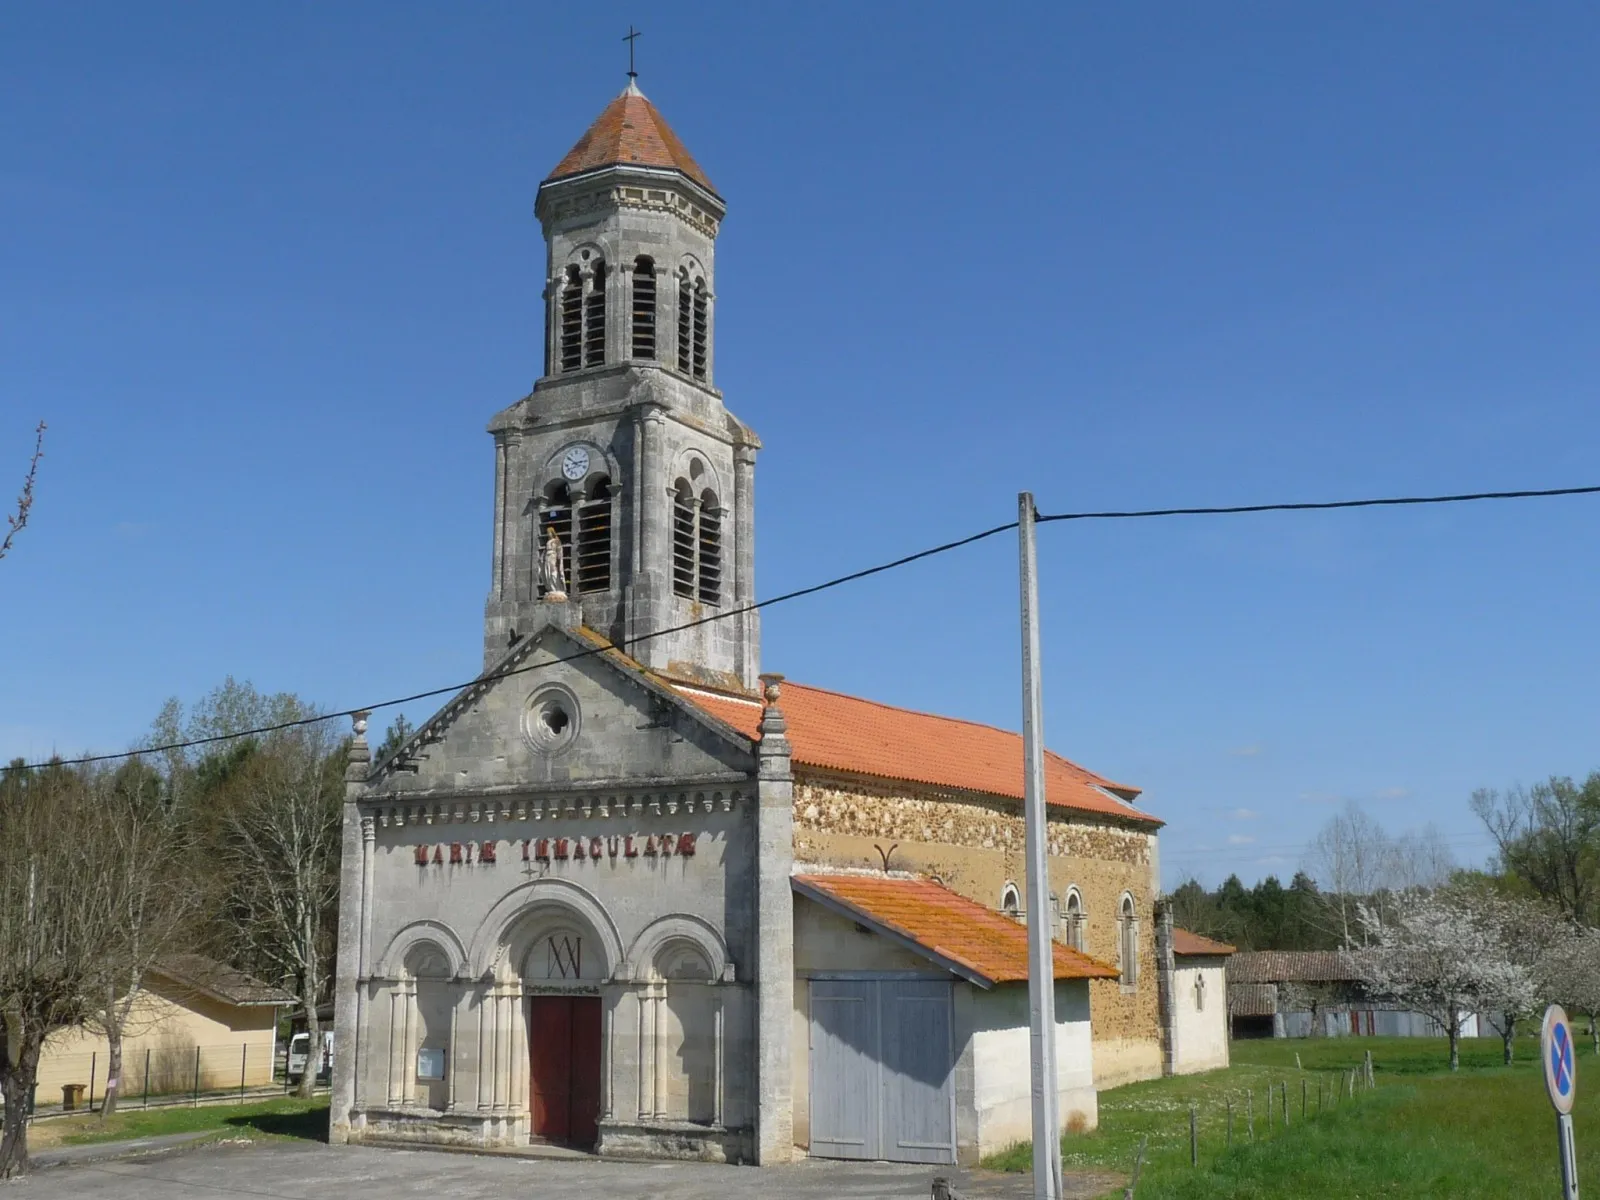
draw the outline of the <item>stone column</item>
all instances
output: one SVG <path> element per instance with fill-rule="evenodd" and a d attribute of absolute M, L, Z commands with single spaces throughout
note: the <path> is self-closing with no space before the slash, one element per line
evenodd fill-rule
<path fill-rule="evenodd" d="M 493 1067 L 493 1107 L 496 1112 L 504 1112 L 508 1104 L 510 1055 L 509 1042 L 510 1035 L 508 1005 L 509 998 L 505 993 L 505 985 L 496 983 L 494 994 L 495 1022 L 495 1043 Z"/>
<path fill-rule="evenodd" d="M 1172 913 L 1170 903 L 1164 899 L 1156 901 L 1156 953 L 1158 1004 L 1162 1038 L 1162 1074 L 1169 1076 L 1176 1074 L 1179 1050 L 1178 1011 Z"/>
<path fill-rule="evenodd" d="M 652 1111 L 657 1120 L 667 1119 L 667 1078 L 668 1070 L 667 1053 L 669 1034 L 669 1015 L 665 983 L 655 984 L 653 1043 L 652 1047 L 654 1092 Z"/>
<path fill-rule="evenodd" d="M 491 984 L 483 987 L 478 998 L 477 1087 L 477 1106 L 481 1112 L 491 1110 L 493 1103 L 494 1051 L 495 1040 L 494 1017 L 494 988 Z"/>
<path fill-rule="evenodd" d="M 405 1101 L 403 1063 L 405 1036 L 405 1016 L 403 988 L 398 981 L 390 986 L 389 1049 L 388 1076 L 386 1090 L 387 1102 L 390 1107 L 402 1106 Z"/>
<path fill-rule="evenodd" d="M 720 987 L 714 987 L 714 1056 L 715 1068 L 712 1123 L 720 1127 L 724 1125 L 725 1028 L 724 1005 Z"/>
<path fill-rule="evenodd" d="M 755 552 L 754 491 L 754 470 L 757 446 L 746 443 L 734 447 L 734 517 L 733 606 L 743 609 L 755 602 L 754 573 Z M 745 687 L 756 687 L 759 669 L 760 613 L 751 610 L 734 619 L 740 623 L 742 660 L 738 667 Z"/>
<path fill-rule="evenodd" d="M 506 554 L 505 538 L 507 514 L 506 494 L 506 443 L 504 435 L 497 433 L 495 437 L 494 522 L 493 537 L 491 594 L 494 601 L 503 601 L 505 597 L 505 576 Z"/>
<path fill-rule="evenodd" d="M 671 534 L 669 525 L 664 438 L 665 415 L 659 406 L 647 403 L 638 409 L 638 435 L 642 441 L 641 472 L 632 499 L 640 529 L 639 556 L 634 566 L 634 601 L 627 628 L 630 641 L 646 635 L 663 626 L 666 600 L 666 574 L 671 568 Z M 665 665 L 666 638 L 629 645 L 628 652 L 649 666 Z"/>
<path fill-rule="evenodd" d="M 370 817 L 364 825 L 358 802 L 363 795 L 371 756 L 365 736 L 369 714 L 364 711 L 354 714 L 352 741 L 344 775 L 345 791 L 342 818 L 338 945 L 334 992 L 335 1011 L 334 1018 L 335 1050 L 331 1085 L 329 1139 L 332 1144 L 347 1142 L 356 1098 L 359 1059 L 363 1049 L 360 1038 L 361 1012 L 360 990 L 367 971 L 360 952 L 364 930 L 370 921 L 370 874 L 372 867 Z M 311 1047 L 309 1053 L 315 1056 L 317 1047 Z"/>
<path fill-rule="evenodd" d="M 637 1114 L 640 1121 L 648 1120 L 653 1112 L 654 1095 L 653 1074 L 653 1033 L 654 1027 L 649 987 L 638 989 L 638 1095 Z"/>
<path fill-rule="evenodd" d="M 793 1154 L 793 1129 L 791 1048 L 793 1013 L 793 906 L 790 877 L 793 860 L 793 783 L 785 721 L 779 707 L 781 675 L 762 675 L 765 704 L 758 753 L 756 989 L 757 1092 L 756 1096 L 757 1162 L 760 1166 L 789 1161 Z"/>

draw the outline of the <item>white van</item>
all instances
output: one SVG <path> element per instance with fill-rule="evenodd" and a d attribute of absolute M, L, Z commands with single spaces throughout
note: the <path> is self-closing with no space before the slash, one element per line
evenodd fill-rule
<path fill-rule="evenodd" d="M 288 1079 L 291 1083 L 298 1081 L 305 1071 L 310 1039 L 309 1032 L 299 1032 L 291 1036 L 288 1050 L 286 1067 Z M 323 1031 L 322 1036 L 322 1052 L 316 1070 L 316 1076 L 319 1080 L 331 1077 L 331 1070 L 334 1036 L 332 1031 Z"/>

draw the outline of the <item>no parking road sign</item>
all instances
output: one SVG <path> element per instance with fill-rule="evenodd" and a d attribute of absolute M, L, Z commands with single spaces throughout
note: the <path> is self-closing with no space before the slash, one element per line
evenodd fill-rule
<path fill-rule="evenodd" d="M 1547 1010 L 1542 1024 L 1540 1042 L 1544 1076 L 1548 1094 L 1557 1114 L 1564 1200 L 1578 1200 L 1575 1153 L 1571 1116 L 1576 1087 L 1576 1060 L 1572 1030 L 1567 1016 L 1561 1006 L 1551 1005 Z"/>
<path fill-rule="evenodd" d="M 1575 1093 L 1576 1073 L 1574 1046 L 1570 1023 L 1563 1009 L 1556 1005 L 1551 1005 L 1546 1012 L 1541 1031 L 1541 1048 L 1546 1086 L 1552 1103 L 1559 1114 L 1571 1113 Z"/>

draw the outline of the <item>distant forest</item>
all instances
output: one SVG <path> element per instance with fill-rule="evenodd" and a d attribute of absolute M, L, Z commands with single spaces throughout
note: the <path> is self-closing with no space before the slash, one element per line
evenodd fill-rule
<path fill-rule="evenodd" d="M 1338 949 L 1343 943 L 1341 928 L 1334 916 L 1337 906 L 1304 871 L 1297 872 L 1287 888 L 1273 875 L 1247 888 L 1235 874 L 1213 891 L 1208 891 L 1192 878 L 1178 887 L 1170 896 L 1175 926 L 1234 945 L 1241 950 L 1281 949 L 1290 950 Z"/>

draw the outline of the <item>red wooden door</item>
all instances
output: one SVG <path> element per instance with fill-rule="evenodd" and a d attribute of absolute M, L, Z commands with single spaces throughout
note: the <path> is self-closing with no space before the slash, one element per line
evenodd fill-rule
<path fill-rule="evenodd" d="M 593 1145 L 596 1139 L 600 1092 L 600 1001 L 597 997 L 541 996 L 530 999 L 529 1025 L 532 1132 L 536 1137 L 579 1145 Z"/>

